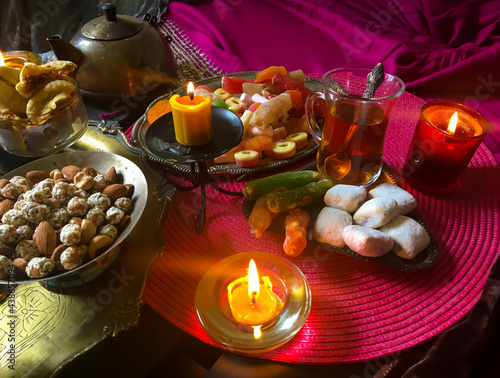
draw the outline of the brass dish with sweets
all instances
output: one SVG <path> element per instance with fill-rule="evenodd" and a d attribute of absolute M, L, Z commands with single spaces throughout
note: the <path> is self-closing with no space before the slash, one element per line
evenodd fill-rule
<path fill-rule="evenodd" d="M 347 185 L 334 185 L 329 180 L 321 179 L 317 171 L 289 172 L 273 176 L 285 180 L 289 188 L 280 187 L 276 179 L 276 189 L 272 188 L 273 175 L 266 184 L 268 193 L 260 192 L 263 182 L 256 185 L 250 183 L 242 188 L 246 199 L 242 202 L 242 212 L 249 222 L 250 230 L 258 239 L 266 231 L 285 235 L 283 247 L 285 254 L 291 257 L 299 256 L 308 244 L 314 245 L 349 256 L 387 266 L 404 271 L 412 271 L 427 268 L 434 264 L 437 258 L 438 246 L 416 207 L 416 202 L 411 194 L 403 190 L 397 183 L 388 167 L 384 164 L 383 173 L 376 182 L 366 189 Z"/>

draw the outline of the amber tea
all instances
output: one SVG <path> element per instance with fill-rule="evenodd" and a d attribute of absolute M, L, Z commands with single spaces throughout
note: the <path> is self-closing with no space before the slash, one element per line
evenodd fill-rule
<path fill-rule="evenodd" d="M 382 108 L 372 103 L 360 103 L 349 100 L 339 100 L 327 112 L 322 136 L 317 155 L 317 168 L 322 175 L 335 181 L 341 181 L 355 185 L 366 185 L 379 175 L 382 165 L 382 159 L 385 133 L 388 120 Z"/>
<path fill-rule="evenodd" d="M 312 92 L 308 97 L 305 103 L 306 111 L 306 119 L 310 129 L 311 135 L 318 145 L 316 164 L 318 170 L 324 178 L 330 179 L 335 183 L 364 186 L 368 186 L 377 180 L 382 170 L 384 143 L 387 125 L 395 102 L 404 92 L 404 83 L 394 75 L 378 71 L 379 65 L 373 70 L 362 68 L 341 68 L 330 70 L 323 75 L 322 81 L 324 92 Z M 327 111 L 322 129 L 318 127 L 314 107 L 314 101 L 324 101 Z M 373 82 L 374 73 L 378 74 L 376 86 Z"/>

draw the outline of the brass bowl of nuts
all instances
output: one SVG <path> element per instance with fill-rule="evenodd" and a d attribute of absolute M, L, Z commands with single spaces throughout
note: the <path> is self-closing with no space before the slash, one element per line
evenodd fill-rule
<path fill-rule="evenodd" d="M 0 179 L 0 284 L 44 281 L 57 288 L 80 286 L 93 280 L 106 270 L 116 258 L 119 250 L 118 246 L 127 236 L 138 222 L 145 208 L 148 192 L 146 179 L 140 168 L 128 159 L 111 153 L 95 151 L 78 151 L 58 154 L 36 160 L 12 171 Z M 12 266 L 16 273 L 12 280 Z"/>

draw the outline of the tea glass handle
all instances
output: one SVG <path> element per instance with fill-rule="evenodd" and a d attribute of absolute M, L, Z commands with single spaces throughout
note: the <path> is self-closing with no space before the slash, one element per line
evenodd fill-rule
<path fill-rule="evenodd" d="M 317 144 L 321 144 L 321 130 L 319 130 L 314 112 L 314 101 L 319 98 L 325 99 L 324 93 L 320 92 L 311 92 L 308 96 L 305 102 L 305 108 L 306 120 L 312 137 Z M 316 133 L 319 132 L 319 135 Z"/>

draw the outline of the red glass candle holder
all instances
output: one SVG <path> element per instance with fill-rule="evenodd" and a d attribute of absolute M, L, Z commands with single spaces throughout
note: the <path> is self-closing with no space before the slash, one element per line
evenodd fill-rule
<path fill-rule="evenodd" d="M 419 119 L 403 169 L 403 177 L 410 185 L 427 194 L 436 195 L 449 193 L 456 187 L 460 176 L 467 167 L 474 154 L 487 133 L 489 128 L 488 122 L 479 112 L 465 105 L 452 101 L 438 100 L 427 103 L 422 107 Z M 459 118 L 455 132 L 447 131 L 450 120 L 456 111 Z"/>

